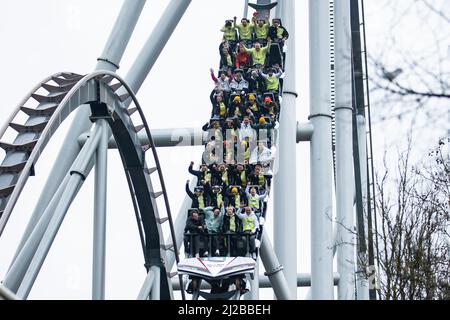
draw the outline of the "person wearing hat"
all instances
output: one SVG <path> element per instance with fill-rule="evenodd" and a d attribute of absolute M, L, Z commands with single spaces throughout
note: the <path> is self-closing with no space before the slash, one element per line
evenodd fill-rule
<path fill-rule="evenodd" d="M 269 117 L 273 117 L 277 115 L 278 113 L 278 107 L 276 103 L 276 102 L 273 101 L 271 97 L 267 96 L 266 96 L 263 101 L 263 104 L 261 110 L 261 115 L 263 115 Z"/>
<path fill-rule="evenodd" d="M 190 257 L 190 256 L 194 256 L 199 257 L 200 246 L 201 236 L 205 233 L 206 229 L 205 220 L 204 222 L 203 216 L 199 215 L 199 209 L 193 209 L 187 219 L 184 231 L 185 232 L 184 241 L 185 254 Z"/>
<path fill-rule="evenodd" d="M 261 115 L 259 102 L 257 101 L 256 94 L 252 93 L 250 93 L 247 97 L 247 102 L 245 106 L 245 114 L 251 118 L 255 119 L 259 119 Z"/>
<path fill-rule="evenodd" d="M 230 100 L 231 100 L 230 107 L 229 107 L 227 115 L 231 118 L 237 117 L 238 119 L 243 116 L 244 110 L 242 102 L 242 97 L 241 99 L 240 95 L 236 95 L 232 96 Z"/>
<path fill-rule="evenodd" d="M 204 209 L 205 217 L 205 222 L 208 234 L 210 235 L 211 247 L 211 253 L 214 253 L 215 256 L 219 255 L 219 245 L 220 237 L 218 234 L 221 232 L 222 228 L 224 212 L 222 207 L 222 211 L 219 207 L 208 207 Z"/>
<path fill-rule="evenodd" d="M 268 19 L 258 19 L 257 21 L 256 17 L 253 17 L 252 19 L 254 26 L 256 40 L 262 43 L 265 41 L 267 41 L 269 28 L 270 26 Z"/>
<path fill-rule="evenodd" d="M 245 197 L 241 195 L 240 188 L 239 186 L 230 186 L 228 189 L 227 197 L 225 203 L 226 207 L 231 206 L 238 208 L 242 199 Z"/>
<path fill-rule="evenodd" d="M 206 207 L 211 203 L 209 203 L 209 199 L 207 196 L 204 192 L 204 188 L 203 186 L 199 186 L 195 187 L 194 192 L 194 193 L 189 189 L 189 185 L 190 181 L 188 180 L 185 187 L 186 191 L 186 192 L 191 199 L 192 199 L 192 203 L 191 207 L 193 208 L 197 208 L 202 209 Z"/>
<path fill-rule="evenodd" d="M 245 41 L 249 46 L 252 45 L 253 35 L 254 29 L 254 25 L 250 24 L 250 21 L 246 18 L 242 18 L 240 24 L 236 24 L 236 17 L 234 17 L 234 26 L 239 32 L 239 40 L 241 41 Z"/>
<path fill-rule="evenodd" d="M 275 128 L 276 124 L 275 122 L 269 123 L 267 123 L 265 118 L 261 116 L 258 121 L 258 124 L 256 124 L 252 125 L 252 127 L 257 133 L 257 138 L 258 140 L 262 140 L 267 139 L 267 143 L 269 148 L 271 147 L 271 142 L 273 129 Z"/>

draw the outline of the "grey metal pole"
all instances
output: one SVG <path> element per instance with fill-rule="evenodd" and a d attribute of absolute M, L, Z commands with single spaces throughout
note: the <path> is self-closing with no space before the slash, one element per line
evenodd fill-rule
<path fill-rule="evenodd" d="M 178 251 L 180 250 L 183 243 L 184 235 L 184 230 L 186 223 L 188 210 L 191 209 L 192 201 L 189 197 L 185 197 L 183 201 L 174 223 L 175 233 L 176 233 L 177 247 Z M 174 254 L 168 254 L 167 261 L 167 270 L 171 270 L 175 263 L 175 258 Z M 190 189 L 193 190 L 197 183 L 197 178 L 194 176 L 190 183 Z M 169 236 L 165 243 L 171 243 L 172 239 Z"/>
<path fill-rule="evenodd" d="M 333 299 L 333 284 L 332 215 L 332 158 L 330 92 L 330 45 L 329 0 L 309 0 L 310 48 L 310 120 L 314 128 L 311 144 L 310 158 L 311 168 L 310 174 L 311 178 L 311 278 L 312 284 L 311 293 L 312 299 Z"/>
<path fill-rule="evenodd" d="M 336 208 L 337 236 L 336 240 L 337 250 L 337 270 L 340 275 L 340 280 L 338 288 L 338 300 L 355 300 L 355 261 L 354 257 L 355 251 L 354 235 L 353 188 L 348 187 L 353 185 L 353 178 L 352 117 L 353 113 L 352 100 L 352 68 L 351 59 L 352 51 L 350 17 L 350 0 L 339 0 L 334 3 L 336 52 L 335 68 L 336 82 L 336 105 L 335 109 L 336 121 Z"/>
<path fill-rule="evenodd" d="M 365 232 L 364 237 L 368 240 L 368 233 L 367 235 L 368 227 L 367 214 L 366 210 L 367 206 L 367 165 L 366 158 L 367 160 L 366 137 L 366 121 L 364 115 L 357 114 L 357 125 L 358 137 L 359 153 L 361 176 L 362 193 L 363 203 L 364 228 Z M 362 253 L 358 253 L 357 268 L 358 269 L 357 276 L 357 300 L 369 300 L 369 283 L 366 277 L 366 271 L 365 269 L 368 265 L 367 253 L 366 252 Z"/>
<path fill-rule="evenodd" d="M 311 283 L 311 275 L 307 273 L 301 273 L 297 274 L 297 286 L 300 287 L 310 287 Z M 259 276 L 258 280 L 258 284 L 260 288 L 272 288 L 272 285 L 269 279 L 265 276 Z M 180 282 L 176 279 L 172 279 L 172 284 L 173 290 L 180 290 Z M 339 275 L 336 271 L 333 276 L 334 285 L 337 286 L 339 282 Z M 211 287 L 207 282 L 203 281 L 202 282 L 200 288 L 201 289 L 210 289 Z"/>
<path fill-rule="evenodd" d="M 274 211 L 276 215 L 276 219 L 274 219 L 274 249 L 281 263 L 284 267 L 283 271 L 290 290 L 291 299 L 296 299 L 297 295 L 296 277 L 297 273 L 297 206 L 296 202 L 297 198 L 296 187 L 296 141 L 297 132 L 296 109 L 296 99 L 297 95 L 296 90 L 295 57 L 295 18 L 292 12 L 295 12 L 295 4 L 293 0 L 283 0 L 282 21 L 290 33 L 289 44 L 289 52 L 287 53 L 286 68 L 286 74 L 283 86 L 284 88 L 280 119 L 280 126 L 278 132 L 279 136 L 277 150 L 279 158 L 278 169 L 274 177 Z"/>
<path fill-rule="evenodd" d="M 17 292 L 18 296 L 26 299 L 30 291 L 39 272 L 62 222 L 75 196 L 83 182 L 87 177 L 86 171 L 90 165 L 91 161 L 95 154 L 100 140 L 100 130 L 95 130 L 93 137 L 93 142 L 97 142 L 84 146 L 87 147 L 85 153 L 80 153 L 79 161 L 77 161 L 70 171 L 71 176 L 70 177 L 66 187 L 55 209 L 52 217 L 44 234 L 29 265 Z"/>
<path fill-rule="evenodd" d="M 247 18 L 248 16 L 248 8 L 249 0 L 245 0 L 244 9 L 243 18 Z"/>
<path fill-rule="evenodd" d="M 251 280 L 251 297 L 250 295 L 251 300 L 256 301 L 260 299 L 259 292 L 260 287 L 259 284 L 259 263 L 257 263 L 255 267 L 254 276 L 253 280 Z"/>
<path fill-rule="evenodd" d="M 18 297 L 6 287 L 1 284 L 0 285 L 0 300 L 18 300 Z"/>
<path fill-rule="evenodd" d="M 119 65 L 132 34 L 147 0 L 126 0 L 123 4 L 121 10 L 102 54 L 98 59 L 96 70 L 104 70 L 115 71 L 119 69 Z"/>
<path fill-rule="evenodd" d="M 156 27 L 147 41 L 138 57 L 125 78 L 126 81 L 135 94 L 140 88 L 169 39 L 192 0 L 172 0 L 169 4 L 158 22 Z"/>
<path fill-rule="evenodd" d="M 151 300 L 160 300 L 160 284 L 161 272 L 161 268 L 156 266 L 152 266 L 151 268 L 154 274 L 155 275 L 151 292 Z"/>
<path fill-rule="evenodd" d="M 4 284 L 13 291 L 16 292 L 39 244 L 52 217 L 55 209 L 66 188 L 68 180 L 68 175 L 62 182 L 59 188 L 50 202 L 47 208 L 44 212 L 24 244 L 17 249 L 17 255 L 12 262 L 4 280 Z"/>
<path fill-rule="evenodd" d="M 105 268 L 106 246 L 106 226 L 107 204 L 107 165 L 109 130 L 109 126 L 106 120 L 98 120 L 96 125 L 99 125 L 101 138 L 98 146 L 96 155 L 95 172 L 94 210 L 94 222 L 93 245 L 93 265 L 92 288 L 92 294 L 93 300 L 105 300 Z"/>
<path fill-rule="evenodd" d="M 280 18 L 282 16 L 283 12 L 283 8 L 284 4 L 283 0 L 279 0 L 281 1 L 277 1 L 278 2 L 277 6 L 275 7 L 276 11 L 275 12 L 275 16 L 276 18 Z M 277 0 L 275 0 L 271 1 L 274 2 Z M 289 28 L 288 30 L 290 31 Z M 284 21 L 283 22 L 284 24 Z"/>
<path fill-rule="evenodd" d="M 184 146 L 188 147 L 205 145 L 207 134 L 200 129 L 196 128 L 168 128 L 164 129 L 157 129 L 151 130 L 152 137 L 156 147 L 180 147 Z M 310 142 L 313 131 L 313 126 L 308 122 L 304 123 L 297 123 L 297 134 L 296 132 L 297 142 Z M 149 143 L 148 138 L 145 132 L 141 132 L 138 134 L 141 145 L 148 145 Z M 81 147 L 84 144 L 90 133 L 84 133 L 77 139 Z M 109 141 L 108 146 L 111 149 L 117 149 L 117 144 L 112 136 Z"/>
<path fill-rule="evenodd" d="M 51 171 L 52 175 L 47 180 L 39 199 L 33 212 L 20 242 L 19 248 L 25 243 L 60 184 L 78 154 L 80 150 L 77 140 L 79 136 L 89 130 L 92 124 L 89 120 L 90 110 L 89 106 L 81 106 L 78 110 L 61 148 L 54 165 Z M 146 0 L 126 0 L 123 5 L 102 55 L 96 70 L 103 70 L 116 71 L 136 25 Z M 16 252 L 15 257 L 17 256 L 18 252 Z"/>
<path fill-rule="evenodd" d="M 290 294 L 291 292 L 290 288 L 282 271 L 282 267 L 279 262 L 277 257 L 274 252 L 272 245 L 266 231 L 264 232 L 261 240 L 260 257 L 266 271 L 265 275 L 267 275 L 272 285 L 275 295 L 278 300 L 290 300 L 291 298 Z"/>
<path fill-rule="evenodd" d="M 310 142 L 314 129 L 314 128 L 310 122 L 306 123 L 298 123 L 297 126 L 297 143 L 302 142 Z"/>
<path fill-rule="evenodd" d="M 137 300 L 148 300 L 151 291 L 153 287 L 153 284 L 155 280 L 155 273 L 154 273 L 152 268 L 151 268 L 148 273 L 145 280 L 143 285 L 141 289 L 137 298 Z"/>

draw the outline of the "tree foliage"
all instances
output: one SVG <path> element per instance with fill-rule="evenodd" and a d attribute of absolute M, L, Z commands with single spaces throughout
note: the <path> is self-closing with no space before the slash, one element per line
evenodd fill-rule
<path fill-rule="evenodd" d="M 418 166 L 411 166 L 410 161 L 410 147 L 406 153 L 400 154 L 396 172 L 390 172 L 386 163 L 384 173 L 377 177 L 377 206 L 379 221 L 377 233 L 379 248 L 378 260 L 380 272 L 379 286 L 379 293 L 382 299 L 399 300 L 450 299 L 450 169 L 449 146 L 450 139 L 440 141 L 438 146 L 430 152 L 428 161 Z"/>

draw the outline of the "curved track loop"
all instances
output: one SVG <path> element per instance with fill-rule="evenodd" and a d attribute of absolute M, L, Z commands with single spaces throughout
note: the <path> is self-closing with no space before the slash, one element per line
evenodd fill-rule
<path fill-rule="evenodd" d="M 0 209 L 0 237 L 30 174 L 34 174 L 34 167 L 47 144 L 62 122 L 81 105 L 90 104 L 92 112 L 91 122 L 101 118 L 108 122 L 117 143 L 129 185 L 144 251 L 145 265 L 148 271 L 152 265 L 161 267 L 161 299 L 169 299 L 173 298 L 170 282 L 170 270 L 165 269 L 168 251 L 173 251 L 178 262 L 178 251 L 173 245 L 176 241 L 167 194 L 159 161 L 148 124 L 135 95 L 129 86 L 116 74 L 106 71 L 98 71 L 83 77 L 75 74 L 60 73 L 44 80 L 23 102 L 11 117 L 8 125 L 19 131 L 14 144 L 0 143 L 7 152 L 3 163 L 0 167 Z M 172 244 L 165 245 L 161 225 L 169 221 L 172 238 Z M 31 116 L 24 126 L 11 123 L 20 110 Z M 159 214 L 156 199 L 163 194 L 167 215 L 161 218 Z M 150 175 L 157 172 L 162 191 L 154 192 Z M 138 134 L 140 130 L 145 130 L 150 142 L 149 146 L 141 146 Z M 150 148 L 156 165 L 153 169 L 147 167 L 145 155 Z M 36 109 L 23 108 L 24 103 L 32 98 L 40 103 Z M 17 155 L 24 157 L 19 163 L 9 165 L 8 161 L 13 158 L 17 159 Z M 139 125 L 134 125 L 131 117 L 136 111 L 139 115 Z M 34 94 L 42 87 L 50 93 L 46 96 Z M 124 108 L 124 102 L 131 99 L 132 107 Z M 115 92 L 119 90 L 127 92 L 120 96 Z M 10 179 L 9 186 L 2 186 L 9 181 L 5 177 Z M 57 86 L 47 84 L 52 80 Z M 2 138 L 7 128 L 0 132 Z"/>

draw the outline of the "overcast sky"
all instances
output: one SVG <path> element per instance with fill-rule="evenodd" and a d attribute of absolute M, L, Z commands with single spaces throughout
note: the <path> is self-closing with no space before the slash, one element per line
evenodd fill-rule
<path fill-rule="evenodd" d="M 0 119 L 6 118 L 30 89 L 46 76 L 61 71 L 71 71 L 82 74 L 90 73 L 94 68 L 122 4 L 122 0 L 38 0 L 3 0 L 0 15 L 0 40 L 3 44 L 0 54 L 0 93 L 2 100 Z M 221 37 L 219 30 L 226 19 L 242 16 L 244 0 L 210 1 L 193 0 L 189 8 L 138 95 L 151 128 L 201 127 L 209 118 L 210 110 L 209 94 L 213 85 L 209 75 L 209 67 L 218 68 L 218 47 Z M 70 209 L 30 296 L 35 299 L 90 299 L 92 240 L 93 184 L 91 175 Z M 135 299 L 145 276 L 142 255 L 134 216 L 120 160 L 116 151 L 109 151 L 107 282 L 107 299 Z M 37 176 L 30 179 L 14 211 L 7 229 L 0 241 L 0 278 L 4 277 L 17 242 L 38 197 L 47 178 L 68 125 L 67 120 L 51 141 L 36 167 Z M 176 214 L 185 195 L 184 188 L 185 181 L 192 178 L 186 170 L 191 160 L 199 164 L 202 148 L 185 148 L 159 149 L 172 210 Z M 298 212 L 299 272 L 309 272 L 309 145 L 304 143 L 297 146 L 298 165 L 297 174 Z M 307 0 L 300 0 L 296 2 L 297 76 L 297 90 L 300 96 L 297 102 L 297 121 L 306 122 L 309 112 Z M 121 77 L 125 75 L 169 1 L 148 0 L 119 70 Z M 385 30 L 384 14 L 374 0 L 370 0 L 366 2 L 370 21 L 369 36 L 375 38 Z M 271 232 L 272 218 L 269 214 L 267 232 Z"/>

